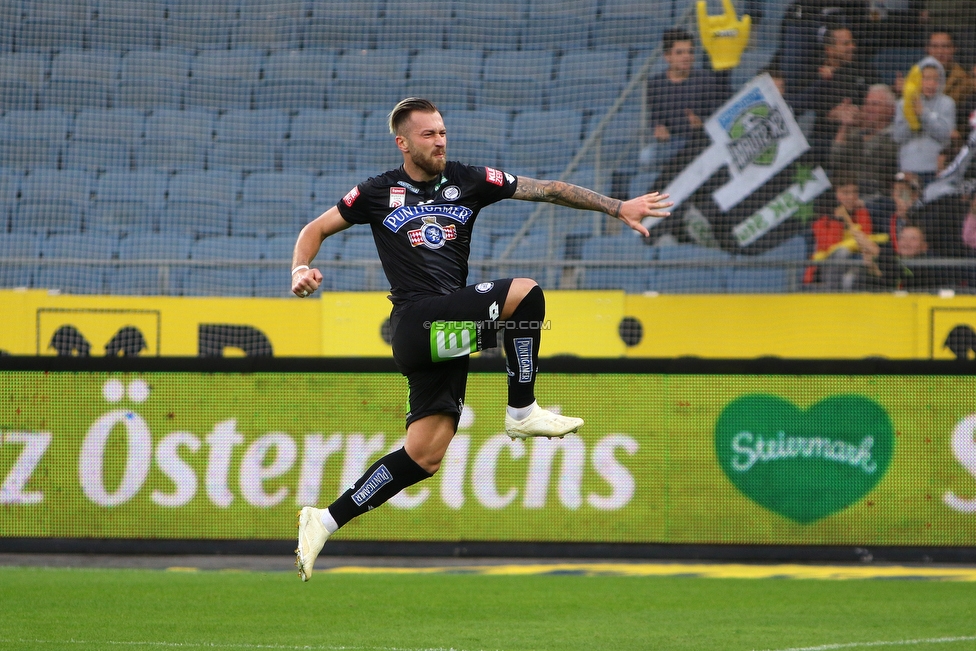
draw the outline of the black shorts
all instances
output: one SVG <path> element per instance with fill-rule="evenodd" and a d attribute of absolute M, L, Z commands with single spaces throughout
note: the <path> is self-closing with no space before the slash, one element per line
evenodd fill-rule
<path fill-rule="evenodd" d="M 409 412 L 406 418 L 406 425 L 431 414 L 444 413 L 453 415 L 457 424 L 463 405 L 465 394 L 469 354 L 497 346 L 497 325 L 513 279 L 509 278 L 468 286 L 447 295 L 429 297 L 395 307 L 390 318 L 393 354 L 398 370 L 407 377 L 409 386 Z"/>

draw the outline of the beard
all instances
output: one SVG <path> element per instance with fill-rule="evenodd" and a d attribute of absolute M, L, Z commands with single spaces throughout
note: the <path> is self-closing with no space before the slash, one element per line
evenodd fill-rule
<path fill-rule="evenodd" d="M 412 159 L 414 164 L 427 174 L 431 176 L 435 176 L 443 172 L 446 166 L 446 149 L 444 158 L 434 158 L 433 155 L 421 154 L 413 154 Z"/>

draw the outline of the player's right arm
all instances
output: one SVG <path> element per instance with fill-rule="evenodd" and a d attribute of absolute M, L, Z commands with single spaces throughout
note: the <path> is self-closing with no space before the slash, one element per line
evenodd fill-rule
<path fill-rule="evenodd" d="M 337 207 L 334 206 L 306 225 L 300 232 L 293 252 L 292 269 L 292 292 L 302 298 L 308 296 L 318 288 L 323 280 L 323 276 L 319 269 L 310 267 L 311 262 L 319 250 L 323 241 L 328 237 L 337 234 L 353 225 L 342 218 Z"/>

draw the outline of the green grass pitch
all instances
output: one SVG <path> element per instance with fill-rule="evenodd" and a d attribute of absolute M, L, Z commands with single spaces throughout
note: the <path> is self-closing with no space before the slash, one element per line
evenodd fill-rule
<path fill-rule="evenodd" d="M 951 651 L 976 650 L 976 583 L 908 580 L 848 580 L 734 579 L 557 575 L 492 576 L 458 573 L 434 574 L 317 574 L 305 585 L 294 574 L 279 572 L 173 572 L 146 570 L 20 568 L 2 567 L 0 571 L 0 649 L 83 650 L 122 649 L 305 649 L 363 651 L 461 650 L 465 651 L 682 650 L 735 651 L 803 649 L 867 649 L 902 648 Z"/>

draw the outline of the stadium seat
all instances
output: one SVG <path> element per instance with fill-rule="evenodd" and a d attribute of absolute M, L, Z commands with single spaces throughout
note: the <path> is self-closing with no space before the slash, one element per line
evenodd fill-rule
<path fill-rule="evenodd" d="M 187 82 L 175 82 L 171 80 L 162 78 L 146 78 L 120 81 L 115 90 L 115 95 L 113 105 L 117 108 L 125 108 L 147 110 L 163 109 L 174 110 L 181 108 Z"/>
<path fill-rule="evenodd" d="M 332 288 L 337 291 L 358 291 L 379 290 L 388 287 L 387 280 L 379 264 L 379 259 L 371 233 L 366 228 L 360 228 L 355 231 L 346 233 L 341 241 L 338 253 L 338 260 L 347 263 L 334 268 Z"/>
<path fill-rule="evenodd" d="M 404 90 L 405 95 L 425 97 L 432 100 L 442 112 L 464 111 L 470 109 L 474 96 L 474 89 L 480 80 L 483 52 L 479 50 L 452 50 L 426 49 L 420 51 L 414 58 L 410 66 L 410 75 Z"/>
<path fill-rule="evenodd" d="M 304 0 L 240 0 L 239 15 L 242 20 L 261 20 L 285 18 L 297 21 L 305 18 L 309 12 L 308 3 Z"/>
<path fill-rule="evenodd" d="M 132 165 L 132 146 L 130 142 L 121 139 L 105 138 L 73 138 L 69 143 L 63 154 L 61 168 L 72 170 L 83 170 L 95 172 L 109 170 L 129 170 Z"/>
<path fill-rule="evenodd" d="M 348 143 L 337 140 L 296 140 L 292 139 L 286 145 L 282 154 L 282 169 L 287 172 L 318 171 L 329 173 L 336 172 L 344 172 L 350 170 L 352 158 L 352 146 Z"/>
<path fill-rule="evenodd" d="M 186 82 L 189 76 L 192 57 L 188 52 L 182 49 L 174 49 L 170 48 L 157 51 L 145 50 L 136 50 L 126 53 L 121 62 L 120 78 L 125 81 L 143 80 L 153 78 L 161 78 L 182 84 Z"/>
<path fill-rule="evenodd" d="M 262 66 L 264 80 L 286 79 L 291 80 L 315 80 L 323 82 L 333 77 L 336 54 L 332 49 L 305 49 L 303 50 L 288 50 L 272 52 L 264 62 Z"/>
<path fill-rule="evenodd" d="M 558 110 L 556 111 L 522 111 L 513 120 L 510 139 L 506 144 L 503 154 L 504 168 L 515 173 L 535 173 L 539 170 L 546 170 L 550 172 L 563 169 L 567 165 L 581 145 L 583 122 L 582 110 Z"/>
<path fill-rule="evenodd" d="M 235 207 L 231 215 L 231 234 L 235 236 L 258 237 L 264 238 L 276 236 L 296 238 L 303 224 L 302 219 L 309 217 L 309 209 L 307 205 L 303 210 L 299 210 L 293 202 L 284 200 L 266 200 L 262 201 L 243 202 Z"/>
<path fill-rule="evenodd" d="M 190 260 L 201 261 L 208 261 L 212 260 L 252 262 L 261 259 L 264 248 L 260 240 L 254 237 L 223 236 L 208 237 L 195 241 L 191 245 L 189 254 Z"/>
<path fill-rule="evenodd" d="M 178 110 L 161 109 L 153 111 L 146 121 L 145 128 L 145 137 L 150 138 L 163 138 L 184 137 L 209 142 L 212 138 L 216 112 L 198 109 Z"/>
<path fill-rule="evenodd" d="M 591 237 L 583 243 L 580 259 L 589 263 L 584 267 L 580 284 L 581 289 L 595 290 L 600 289 L 620 289 L 628 293 L 640 293 L 650 288 L 652 271 L 646 263 L 654 259 L 656 251 L 634 233 L 626 232 L 616 235 Z"/>
<path fill-rule="evenodd" d="M 476 90 L 475 104 L 477 108 L 496 107 L 526 110 L 540 110 L 545 107 L 552 81 L 553 67 L 553 52 L 546 50 L 505 50 L 488 53 L 485 59 L 482 84 Z"/>
<path fill-rule="evenodd" d="M 83 21 L 89 20 L 96 5 L 96 0 L 31 0 L 23 3 L 24 16 L 28 19 L 37 19 Z"/>
<path fill-rule="evenodd" d="M 363 125 L 363 116 L 360 111 L 351 109 L 340 109 L 318 110 L 311 109 L 301 111 L 293 117 L 291 125 L 291 136 L 283 155 L 283 170 L 306 170 L 347 171 L 351 164 L 351 149 L 359 146 Z"/>
<path fill-rule="evenodd" d="M 512 235 L 519 231 L 526 222 L 541 204 L 516 200 L 514 201 L 504 201 L 493 204 L 482 210 L 477 219 L 477 228 L 479 232 L 474 237 L 488 237 L 492 239 L 503 239 Z"/>
<path fill-rule="evenodd" d="M 293 79 L 265 79 L 254 85 L 252 103 L 255 109 L 276 109 L 289 110 L 322 109 L 326 106 L 328 101 L 327 86 L 326 81 Z"/>
<path fill-rule="evenodd" d="M 51 235 L 40 241 L 40 247 L 41 257 L 45 260 L 109 260 L 117 257 L 117 240 L 107 237 L 103 234 L 86 234 L 69 234 Z"/>
<path fill-rule="evenodd" d="M 492 249 L 493 262 L 497 264 L 497 277 L 522 277 L 534 279 L 544 287 L 554 287 L 558 279 L 558 270 L 553 272 L 553 263 L 559 260 L 559 252 L 562 248 L 562 237 L 558 234 L 551 234 L 547 228 L 538 228 L 517 240 L 515 246 L 506 258 L 502 257 L 513 241 L 513 236 L 502 236 L 495 239 Z M 556 273 L 556 277 L 551 277 L 551 272 Z"/>
<path fill-rule="evenodd" d="M 138 233 L 144 233 L 156 231 L 159 226 L 157 221 L 155 205 L 139 200 L 96 200 L 91 203 L 86 217 L 85 228 L 86 232 L 99 232 L 111 237 L 122 237 Z"/>
<path fill-rule="evenodd" d="M 35 199 L 31 200 L 21 200 L 13 210 L 11 217 L 11 233 L 33 233 L 41 235 L 58 233 L 71 234 L 80 232 L 84 220 L 87 203 L 83 204 L 65 200 L 49 199 Z"/>
<path fill-rule="evenodd" d="M 404 79 L 407 73 L 409 60 L 409 51 L 405 49 L 389 49 L 385 50 L 372 50 L 346 51 L 336 58 L 335 69 L 336 80 L 352 81 L 365 75 L 384 78 L 389 81 L 394 82 Z"/>
<path fill-rule="evenodd" d="M 99 176 L 95 184 L 95 200 L 100 201 L 141 201 L 153 208 L 164 201 L 169 177 L 165 174 L 153 171 L 110 171 Z"/>
<path fill-rule="evenodd" d="M 194 239 L 191 235 L 180 233 L 144 233 L 131 235 L 119 241 L 119 259 L 130 264 L 121 264 L 107 277 L 107 291 L 112 294 L 131 295 L 179 295 L 182 277 L 186 272 L 185 262 L 189 257 L 190 247 Z M 158 264 L 144 264 L 152 261 Z"/>
<path fill-rule="evenodd" d="M 260 75 L 262 59 L 262 53 L 255 49 L 240 49 L 236 50 L 212 51 L 203 51 L 197 54 L 191 61 L 191 76 L 195 79 L 231 79 L 252 83 L 258 80 Z"/>
<path fill-rule="evenodd" d="M 18 259 L 27 260 L 23 262 L 0 262 L 0 288 L 30 287 L 33 275 L 37 268 L 36 260 L 40 254 L 40 236 L 30 233 L 7 233 L 0 229 L 0 259 Z M 3 219 L 5 224 L 6 215 Z"/>
<path fill-rule="evenodd" d="M 63 171 L 44 169 L 33 170 L 26 176 L 20 180 L 20 201 L 67 201 L 86 206 L 90 199 L 93 187 L 93 176 L 87 173 L 79 171 Z"/>
<path fill-rule="evenodd" d="M 8 206 L 18 198 L 20 181 L 23 175 L 13 170 L 8 170 L 0 166 L 0 204 Z M 6 225 L 6 218 L 0 221 L 0 233 L 6 232 L 2 226 Z"/>
<path fill-rule="evenodd" d="M 272 18 L 258 19 L 243 19 L 235 23 L 231 30 L 230 45 L 233 50 L 256 48 L 278 50 L 300 48 L 301 42 L 300 22 L 290 18 Z"/>
<path fill-rule="evenodd" d="M 65 152 L 62 166 L 66 169 L 79 169 L 95 171 L 113 169 L 130 169 L 132 148 L 142 135 L 145 119 L 143 112 L 132 109 L 111 109 L 107 110 L 89 109 L 78 112 L 72 130 L 72 137 Z"/>
<path fill-rule="evenodd" d="M 116 86 L 110 86 L 100 82 L 85 80 L 52 80 L 38 90 L 38 108 L 43 109 L 59 109 L 71 111 L 89 108 L 104 109 L 108 108 L 112 102 L 112 94 Z"/>
<path fill-rule="evenodd" d="M 160 42 L 162 47 L 208 50 L 226 50 L 230 45 L 231 30 L 234 24 L 234 20 L 209 17 L 205 16 L 193 18 L 172 16 L 164 22 L 161 29 Z M 199 3 L 202 8 L 208 7 L 210 3 Z"/>
<path fill-rule="evenodd" d="M 226 20 L 232 20 L 238 17 L 240 0 L 209 0 L 205 4 L 195 0 L 168 0 L 168 13 L 170 18 L 176 18 L 192 20 L 211 18 Z"/>
<path fill-rule="evenodd" d="M 67 112 L 57 109 L 41 110 L 10 111 L 5 114 L 0 122 L 0 137 L 14 139 L 35 138 L 45 138 L 53 142 L 60 143 L 66 139 L 70 128 L 70 117 Z"/>
<path fill-rule="evenodd" d="M 222 235 L 228 235 L 230 227 L 230 210 L 229 205 L 211 201 L 170 200 L 162 207 L 159 220 L 161 232 L 180 232 L 194 235 L 199 238 L 204 237 Z"/>
<path fill-rule="evenodd" d="M 90 25 L 87 34 L 87 40 L 89 47 L 100 49 L 125 50 L 134 50 L 138 49 L 149 50 L 157 47 L 159 41 L 161 21 L 156 23 L 140 19 L 123 19 L 99 18 Z"/>
<path fill-rule="evenodd" d="M 252 105 L 252 96 L 253 84 L 244 81 L 232 79 L 193 78 L 188 83 L 183 93 L 183 106 L 187 108 L 199 107 L 219 111 L 223 111 L 235 109 L 250 109 Z"/>
<path fill-rule="evenodd" d="M 181 279 L 181 296 L 216 296 L 239 297 L 245 298 L 254 296 L 254 268 L 249 265 L 237 265 L 233 266 L 189 266 Z"/>
<path fill-rule="evenodd" d="M 729 272 L 728 291 L 735 293 L 784 293 L 796 291 L 799 286 L 803 271 L 802 262 L 808 259 L 806 239 L 802 236 L 796 236 L 757 256 L 736 256 L 736 261 L 757 263 L 761 265 L 756 267 L 732 267 Z M 796 263 L 791 266 L 776 263 L 789 263 Z"/>
<path fill-rule="evenodd" d="M 11 81 L 0 81 L 0 111 L 27 110 L 34 110 L 37 105 L 37 88 L 28 82 L 13 80 Z"/>
<path fill-rule="evenodd" d="M 240 175 L 235 173 L 223 171 L 205 171 L 203 172 L 189 172 L 179 173 L 170 178 L 168 188 L 167 197 L 169 201 L 177 200 L 184 201 L 210 201 L 225 204 L 231 204 L 237 202 L 241 187 Z"/>
<path fill-rule="evenodd" d="M 84 43 L 87 22 L 82 20 L 72 20 L 64 18 L 56 19 L 32 19 L 20 23 L 14 33 L 17 52 L 50 52 L 64 46 L 65 43 L 80 44 Z"/>
<path fill-rule="evenodd" d="M 455 2 L 455 16 L 447 32 L 447 46 L 451 49 L 513 50 L 519 47 L 521 28 L 525 23 L 524 17 L 526 9 L 524 0 L 501 0 L 491 3 Z M 490 30 L 485 28 L 486 21 L 491 24 Z"/>
<path fill-rule="evenodd" d="M 470 165 L 481 166 L 502 167 L 500 141 L 482 137 L 449 136 L 448 143 L 448 158 Z"/>
<path fill-rule="evenodd" d="M 731 259 L 731 255 L 721 250 L 707 248 L 691 244 L 677 244 L 657 247 L 657 260 L 661 262 L 670 262 L 676 264 L 657 266 L 652 275 L 650 289 L 663 293 L 680 294 L 720 293 L 727 291 L 727 279 L 728 263 Z"/>
<path fill-rule="evenodd" d="M 282 147 L 280 142 L 267 140 L 243 139 L 225 139 L 212 143 L 207 159 L 207 166 L 209 170 L 218 170 L 248 173 L 262 171 L 273 171 L 278 168 Z"/>
<path fill-rule="evenodd" d="M 108 265 L 93 264 L 87 265 L 64 265 L 60 263 L 49 265 L 41 262 L 33 276 L 32 286 L 37 289 L 55 290 L 65 294 L 102 294 L 106 292 L 105 278 Z"/>
<path fill-rule="evenodd" d="M 626 50 L 616 49 L 599 51 L 570 51 L 564 54 L 557 65 L 556 74 L 550 93 L 550 106 L 565 109 L 593 110 L 599 112 L 608 107 L 615 101 L 627 82 L 628 54 Z"/>
<path fill-rule="evenodd" d="M 203 110 L 184 110 L 158 109 L 147 118 L 145 129 L 145 140 L 136 147 L 135 156 L 137 168 L 144 169 L 177 170 L 182 169 L 203 169 L 213 132 L 214 113 Z"/>
<path fill-rule="evenodd" d="M 242 189 L 242 202 L 247 203 L 262 201 L 289 201 L 299 208 L 307 208 L 311 201 L 313 175 L 302 173 L 282 172 L 284 173 L 257 173 L 249 175 L 244 179 Z"/>
<path fill-rule="evenodd" d="M 40 85 L 45 81 L 50 67 L 48 57 L 43 54 L 28 52 L 0 54 L 0 81 L 23 81 L 33 85 Z"/>
<path fill-rule="evenodd" d="M 317 216 L 329 208 L 336 205 L 350 190 L 366 180 L 368 176 L 358 172 L 351 172 L 347 171 L 343 173 L 327 173 L 315 179 L 313 183 L 313 214 Z"/>
<path fill-rule="evenodd" d="M 587 18 L 559 15 L 551 15 L 534 17 L 527 20 L 521 29 L 520 40 L 522 49 L 543 49 L 567 51 L 588 48 L 590 25 L 595 17 L 595 9 L 594 15 Z"/>
<path fill-rule="evenodd" d="M 231 110 L 224 113 L 214 122 L 214 133 L 217 140 L 231 140 L 252 139 L 256 140 L 283 141 L 289 131 L 289 116 L 286 111 L 274 109 L 264 110 Z"/>
<path fill-rule="evenodd" d="M 54 56 L 51 64 L 50 77 L 51 81 L 68 80 L 82 80 L 99 82 L 107 86 L 118 80 L 121 67 L 121 59 L 118 53 L 114 51 L 100 51 L 73 49 L 65 49 Z"/>
<path fill-rule="evenodd" d="M 130 109 L 114 109 L 106 110 L 89 109 L 80 111 L 76 116 L 71 128 L 72 139 L 114 138 L 131 143 L 135 141 L 143 135 L 145 121 L 145 114 L 141 111 Z"/>

